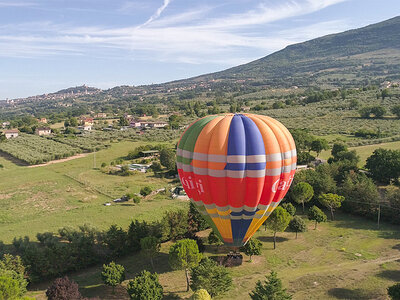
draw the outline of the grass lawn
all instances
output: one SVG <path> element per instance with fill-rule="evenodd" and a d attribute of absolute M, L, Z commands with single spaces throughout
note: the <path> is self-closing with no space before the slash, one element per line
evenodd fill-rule
<path fill-rule="evenodd" d="M 125 226 L 134 218 L 150 220 L 160 218 L 165 210 L 184 206 L 186 203 L 173 200 L 161 195 L 142 201 L 139 205 L 135 205 L 131 202 L 112 205 L 107 207 L 102 204 L 113 199 L 97 191 L 100 191 L 117 198 L 129 192 L 139 192 L 141 187 L 149 185 L 154 189 L 166 187 L 173 183 L 171 180 L 156 178 L 152 172 L 146 173 L 140 173 L 126 177 L 104 174 L 98 169 L 94 169 L 94 155 L 96 155 L 96 167 L 100 166 L 104 162 L 109 163 L 119 157 L 125 156 L 130 150 L 136 147 L 141 143 L 124 141 L 119 143 L 112 144 L 111 148 L 90 154 L 85 157 L 41 167 L 29 168 L 22 166 L 18 166 L 1 157 L 0 162 L 5 167 L 0 170 L 0 203 L 2 208 L 0 212 L 0 241 L 9 242 L 16 236 L 26 236 L 34 237 L 38 232 L 55 231 L 64 226 L 77 226 L 85 223 L 89 223 L 100 228 L 105 228 L 114 223 Z"/>
<path fill-rule="evenodd" d="M 372 155 L 373 151 L 379 148 L 395 150 L 399 150 L 400 148 L 400 141 L 396 141 L 396 142 L 385 143 L 369 145 L 354 147 L 350 147 L 349 150 L 356 150 L 357 153 L 360 157 L 359 167 L 363 167 L 365 165 L 366 161 L 367 158 Z M 324 151 L 323 150 L 320 156 L 320 157 L 324 159 L 328 159 L 331 155 L 331 149 Z"/>
<path fill-rule="evenodd" d="M 262 229 L 255 234 L 263 242 L 263 251 L 261 256 L 254 256 L 251 263 L 245 255 L 243 265 L 229 269 L 233 277 L 233 289 L 216 299 L 250 299 L 248 293 L 254 288 L 256 281 L 263 280 L 270 270 L 276 270 L 294 299 L 386 299 L 386 288 L 400 280 L 400 227 L 385 224 L 377 231 L 375 222 L 344 214 L 337 214 L 336 221 L 320 224 L 316 231 L 310 221 L 309 226 L 309 231 L 295 239 L 295 234 L 290 232 L 278 234 L 277 249 L 273 251 L 272 232 Z M 164 288 L 166 299 L 178 299 L 190 297 L 191 292 L 185 293 L 185 279 L 183 271 L 172 271 L 168 265 L 168 256 L 170 242 L 162 245 L 161 253 L 155 260 L 156 272 L 160 274 L 160 281 Z M 82 293 L 88 297 L 98 296 L 102 299 L 129 299 L 124 288 L 128 281 L 118 288 L 115 295 L 111 295 L 111 288 L 103 285 L 100 278 L 100 271 L 101 265 L 69 276 L 79 283 Z M 139 254 L 135 254 L 117 261 L 127 269 L 127 280 L 132 278 L 143 269 L 151 270 L 150 262 Z M 29 295 L 35 296 L 39 299 L 45 299 L 44 292 L 49 283 L 45 282 L 31 288 Z M 227 250 L 221 247 L 218 255 L 214 246 L 207 246 L 205 256 L 225 255 Z M 206 237 L 209 232 L 203 232 L 202 236 Z"/>

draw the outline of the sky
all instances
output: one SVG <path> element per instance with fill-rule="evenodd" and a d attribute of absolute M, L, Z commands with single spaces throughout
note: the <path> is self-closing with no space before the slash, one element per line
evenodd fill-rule
<path fill-rule="evenodd" d="M 139 0 L 133 1 L 117 0 L 0 0 L 0 99 L 24 97 L 52 92 L 65 88 L 85 84 L 104 89 L 120 85 L 137 85 L 166 82 L 222 70 L 260 58 L 290 45 L 332 33 L 336 33 L 378 22 L 400 15 L 400 5 L 398 0 L 223 0 Z"/>

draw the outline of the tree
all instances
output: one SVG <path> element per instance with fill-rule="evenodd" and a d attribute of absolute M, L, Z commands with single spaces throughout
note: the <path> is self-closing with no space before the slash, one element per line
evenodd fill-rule
<path fill-rule="evenodd" d="M 150 261 L 153 269 L 154 271 L 154 266 L 153 259 L 160 251 L 161 245 L 159 241 L 156 237 L 150 236 L 148 237 L 142 238 L 140 241 L 142 251 L 146 256 L 150 258 Z"/>
<path fill-rule="evenodd" d="M 1 276 L 0 277 L 0 300 L 16 300 L 21 299 L 23 293 L 20 288 L 19 282 L 11 277 L 3 275 Z"/>
<path fill-rule="evenodd" d="M 188 216 L 188 230 L 191 232 L 196 232 L 204 230 L 210 227 L 209 226 L 209 225 L 205 219 L 195 206 L 195 204 L 191 202 L 190 201 Z"/>
<path fill-rule="evenodd" d="M 389 183 L 393 180 L 398 181 L 400 174 L 400 150 L 390 150 L 379 148 L 374 151 L 372 155 L 368 158 L 366 163 L 366 167 L 370 172 L 373 178 L 378 181 L 384 183 Z"/>
<path fill-rule="evenodd" d="M 137 195 L 133 195 L 132 197 L 132 201 L 136 204 L 140 204 L 141 201 L 141 197 Z"/>
<path fill-rule="evenodd" d="M 371 178 L 367 177 L 367 175 L 363 173 L 357 173 L 351 170 L 345 177 L 343 181 L 342 185 L 338 191 L 339 194 L 345 197 L 346 201 L 342 202 L 342 210 L 355 215 L 358 215 L 370 218 L 376 217 L 378 205 L 380 197 L 379 193 L 376 186 Z"/>
<path fill-rule="evenodd" d="M 311 142 L 311 150 L 316 152 L 317 154 L 318 157 L 322 151 L 323 150 L 327 150 L 329 147 L 327 140 L 323 139 L 316 139 Z"/>
<path fill-rule="evenodd" d="M 267 222 L 267 227 L 273 231 L 274 233 L 274 249 L 276 249 L 276 233 L 285 231 L 290 221 L 291 217 L 291 216 L 286 210 L 279 206 L 271 213 L 271 214 L 267 220 L 264 222 Z"/>
<path fill-rule="evenodd" d="M 249 294 L 252 300 L 291 300 L 292 296 L 287 293 L 285 288 L 284 290 L 281 280 L 277 277 L 277 273 L 275 271 L 271 271 L 270 275 L 266 276 L 267 280 L 266 279 L 263 283 L 259 280 L 256 284 L 255 290 L 254 290 Z"/>
<path fill-rule="evenodd" d="M 386 97 L 390 96 L 390 93 L 388 89 L 386 88 L 384 89 L 383 90 L 382 88 L 381 95 L 383 101 Z"/>
<path fill-rule="evenodd" d="M 18 256 L 14 256 L 10 254 L 4 254 L 2 260 L 0 260 L 0 276 L 5 276 L 10 277 L 15 280 L 19 283 L 19 288 L 22 294 L 26 293 L 26 288 L 28 283 L 26 279 L 25 280 L 26 276 L 25 268 L 22 262 L 22 259 Z"/>
<path fill-rule="evenodd" d="M 288 202 L 287 203 L 283 203 L 281 206 L 292 216 L 294 216 L 296 212 L 296 208 L 292 203 Z"/>
<path fill-rule="evenodd" d="M 128 121 L 125 117 L 121 116 L 119 119 L 119 123 L 118 121 L 119 126 L 129 126 L 129 122 Z"/>
<path fill-rule="evenodd" d="M 162 169 L 162 167 L 160 163 L 156 161 L 154 161 L 151 166 L 151 169 L 156 173 L 161 171 Z"/>
<path fill-rule="evenodd" d="M 172 129 L 179 129 L 180 125 L 183 120 L 183 117 L 180 115 L 174 114 L 170 116 L 169 117 L 169 124 Z"/>
<path fill-rule="evenodd" d="M 69 126 L 74 127 L 78 126 L 78 122 L 76 118 L 75 117 L 71 117 L 69 120 Z"/>
<path fill-rule="evenodd" d="M 150 186 L 146 186 L 142 188 L 141 187 L 140 194 L 145 197 L 146 196 L 150 195 L 152 191 L 152 190 Z"/>
<path fill-rule="evenodd" d="M 169 170 L 173 170 L 175 167 L 175 154 L 172 150 L 167 148 L 163 148 L 160 152 L 160 160 L 161 164 Z"/>
<path fill-rule="evenodd" d="M 127 233 L 120 227 L 114 224 L 110 226 L 110 228 L 105 232 L 104 237 L 104 242 L 112 253 L 111 254 L 112 257 L 117 257 L 125 253 L 127 249 Z"/>
<path fill-rule="evenodd" d="M 306 232 L 307 230 L 307 226 L 305 221 L 299 216 L 294 216 L 289 223 L 289 228 L 290 230 L 295 232 L 296 234 L 296 238 L 297 240 L 298 232 Z"/>
<path fill-rule="evenodd" d="M 188 230 L 188 225 L 187 212 L 182 209 L 177 210 L 166 211 L 161 222 L 163 231 L 163 237 L 167 240 L 171 240 L 169 239 L 176 240 L 182 238 L 187 234 Z"/>
<path fill-rule="evenodd" d="M 350 101 L 349 108 L 352 109 L 358 109 L 360 105 L 359 101 L 356 99 L 351 99 Z"/>
<path fill-rule="evenodd" d="M 249 261 L 252 261 L 252 256 L 255 255 L 261 255 L 262 244 L 261 241 L 256 238 L 252 238 L 247 241 L 247 242 L 241 249 L 245 254 L 249 256 Z"/>
<path fill-rule="evenodd" d="M 104 283 L 112 287 L 112 292 L 114 295 L 115 291 L 115 287 L 121 283 L 125 278 L 125 270 L 123 266 L 115 263 L 116 262 L 112 262 L 108 265 L 104 264 L 103 267 L 101 275 L 101 276 Z"/>
<path fill-rule="evenodd" d="M 219 246 L 223 244 L 219 237 L 218 236 L 215 232 L 216 231 L 212 230 L 209 235 L 208 238 L 208 243 L 212 245 L 216 245 L 217 247 L 217 252 L 219 248 Z"/>
<path fill-rule="evenodd" d="M 333 222 L 334 218 L 334 213 L 335 209 L 339 208 L 345 199 L 343 196 L 340 196 L 336 194 L 330 193 L 326 194 L 323 194 L 319 196 L 319 202 L 326 207 L 330 209 L 331 215 L 331 219 Z"/>
<path fill-rule="evenodd" d="M 207 291 L 208 290 L 203 289 L 199 289 L 191 296 L 190 300 L 211 300 L 211 296 L 210 295 Z"/>
<path fill-rule="evenodd" d="M 388 293 L 389 297 L 393 300 L 400 300 L 400 283 L 398 283 L 394 285 L 389 287 L 388 289 Z"/>
<path fill-rule="evenodd" d="M 169 254 L 169 263 L 172 269 L 178 270 L 183 268 L 185 271 L 187 286 L 187 291 L 189 291 L 189 286 L 190 282 L 189 275 L 189 269 L 196 267 L 199 263 L 202 256 L 195 241 L 190 239 L 184 239 L 177 242 L 170 247 Z"/>
<path fill-rule="evenodd" d="M 137 276 L 132 280 L 129 281 L 127 287 L 127 291 L 131 299 L 136 300 L 159 300 L 163 298 L 163 288 L 159 281 L 157 273 L 151 273 L 145 270 Z"/>
<path fill-rule="evenodd" d="M 310 201 L 314 194 L 314 191 L 312 186 L 306 182 L 300 182 L 292 188 L 291 192 L 291 196 L 294 200 L 295 202 L 300 203 L 302 204 L 303 212 L 304 214 L 304 203 Z"/>
<path fill-rule="evenodd" d="M 391 111 L 395 116 L 396 114 L 397 118 L 400 118 L 400 105 L 396 105 L 392 107 Z"/>
<path fill-rule="evenodd" d="M 348 150 L 347 145 L 346 145 L 343 143 L 334 143 L 332 148 L 331 153 L 333 157 L 337 157 L 340 152 L 347 152 Z"/>
<path fill-rule="evenodd" d="M 47 290 L 46 293 L 48 300 L 78 300 L 82 297 L 79 291 L 79 287 L 77 283 L 65 276 L 65 277 L 61 278 L 57 278 Z"/>
<path fill-rule="evenodd" d="M 309 220 L 311 220 L 315 221 L 315 229 L 317 228 L 317 224 L 322 222 L 326 222 L 327 221 L 327 217 L 323 211 L 316 206 L 314 204 L 314 206 L 310 208 L 308 212 L 308 216 Z"/>
<path fill-rule="evenodd" d="M 207 290 L 209 294 L 213 297 L 222 294 L 227 291 L 232 287 L 232 278 L 230 274 L 225 267 L 217 265 L 216 262 L 208 258 L 204 258 L 196 267 L 191 268 L 191 282 L 190 287 L 195 291 L 201 289 Z"/>

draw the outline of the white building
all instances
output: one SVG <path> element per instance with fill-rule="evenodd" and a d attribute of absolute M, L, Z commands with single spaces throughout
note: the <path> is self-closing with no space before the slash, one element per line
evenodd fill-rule
<path fill-rule="evenodd" d="M 10 130 L 6 130 L 5 129 L 4 134 L 7 139 L 14 138 L 18 137 L 19 133 L 18 129 L 12 129 Z"/>

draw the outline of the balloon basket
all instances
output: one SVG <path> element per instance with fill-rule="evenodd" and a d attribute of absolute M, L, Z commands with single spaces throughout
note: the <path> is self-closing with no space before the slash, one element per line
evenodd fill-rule
<path fill-rule="evenodd" d="M 217 260 L 218 264 L 226 267 L 234 267 L 242 265 L 243 260 L 243 256 L 235 249 L 235 250 L 232 251 L 232 250 L 225 256 L 220 256 L 216 257 L 216 262 Z"/>

